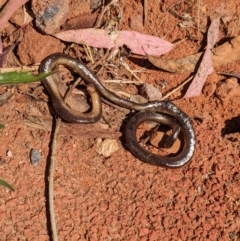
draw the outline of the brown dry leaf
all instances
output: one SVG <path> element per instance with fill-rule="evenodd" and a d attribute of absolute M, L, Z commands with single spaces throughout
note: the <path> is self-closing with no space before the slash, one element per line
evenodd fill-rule
<path fill-rule="evenodd" d="M 63 26 L 62 24 L 62 29 L 63 31 L 72 30 L 78 29 L 91 28 L 93 27 L 98 15 L 96 11 L 95 13 L 85 13 L 72 18 L 68 20 L 67 21 Z"/>
<path fill-rule="evenodd" d="M 8 55 L 11 49 L 12 49 L 12 45 L 11 45 L 7 46 L 7 47 L 3 49 L 2 53 L 0 55 L 0 68 L 3 68 L 5 65 L 7 61 Z"/>
<path fill-rule="evenodd" d="M 0 106 L 2 106 L 15 94 L 13 93 L 8 91 L 0 95 Z"/>
<path fill-rule="evenodd" d="M 173 59 L 157 58 L 152 56 L 148 56 L 149 61 L 155 66 L 166 71 L 178 73 L 190 73 L 194 72 L 197 68 L 201 59 L 203 52 L 177 59 Z M 234 38 L 218 47 L 212 49 L 213 56 L 212 57 L 212 66 L 215 68 L 231 63 L 240 59 L 240 36 L 238 36 Z"/>
<path fill-rule="evenodd" d="M 227 76 L 234 77 L 238 79 L 240 79 L 240 73 L 232 73 L 234 72 L 230 73 L 220 72 L 218 74 Z"/>

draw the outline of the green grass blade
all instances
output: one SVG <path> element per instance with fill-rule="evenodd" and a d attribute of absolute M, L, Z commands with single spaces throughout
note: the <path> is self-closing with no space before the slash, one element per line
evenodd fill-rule
<path fill-rule="evenodd" d="M 10 189 L 10 190 L 14 191 L 14 189 L 11 185 L 4 181 L 5 180 L 0 179 L 0 185 L 1 185 Z"/>
<path fill-rule="evenodd" d="M 0 73 L 0 85 L 10 84 L 8 85 L 17 84 L 30 83 L 39 81 L 44 78 L 56 72 L 42 73 L 40 73 L 40 74 L 36 76 L 29 72 L 25 72 L 13 71 L 14 72 Z"/>

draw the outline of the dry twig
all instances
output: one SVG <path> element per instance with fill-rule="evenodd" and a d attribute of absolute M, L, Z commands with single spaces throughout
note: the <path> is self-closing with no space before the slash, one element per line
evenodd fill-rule
<path fill-rule="evenodd" d="M 3 73 L 16 71 L 20 71 L 33 72 L 38 71 L 39 67 L 40 66 L 35 65 L 33 66 L 24 66 L 18 67 L 2 68 L 0 69 L 0 73 Z"/>
<path fill-rule="evenodd" d="M 95 25 L 95 28 L 100 28 L 101 25 L 103 21 L 103 17 L 106 12 L 112 4 L 116 3 L 118 0 L 113 0 L 106 6 L 105 6 L 101 14 L 98 18 Z"/>
<path fill-rule="evenodd" d="M 163 97 L 162 98 L 161 100 L 165 100 L 166 99 L 171 95 L 180 89 L 189 82 L 193 79 L 193 76 L 190 77 L 181 84 L 174 89 L 168 93 Z"/>
<path fill-rule="evenodd" d="M 144 26 L 146 24 L 147 20 L 147 16 L 148 6 L 148 2 L 147 1 L 149 0 L 144 0 L 144 4 L 143 2 L 144 6 L 143 7 L 144 16 L 143 20 Z"/>
<path fill-rule="evenodd" d="M 50 158 L 49 177 L 49 206 L 51 225 L 52 235 L 53 241 L 58 241 L 57 231 L 55 215 L 54 208 L 54 174 L 55 164 L 57 145 L 57 138 L 60 127 L 61 121 L 62 120 L 58 117 L 56 121 L 56 125 L 54 131 L 51 147 Z"/>
<path fill-rule="evenodd" d="M 132 71 L 128 65 L 128 64 L 123 61 L 121 63 L 122 67 L 123 66 L 138 80 L 140 84 L 144 82 Z"/>
<path fill-rule="evenodd" d="M 87 56 L 88 57 L 92 64 L 94 64 L 95 61 L 94 61 L 90 47 L 87 45 L 83 45 L 85 52 Z"/>
<path fill-rule="evenodd" d="M 50 213 L 51 227 L 52 231 L 53 241 L 58 241 L 57 231 L 55 215 L 54 208 L 54 175 L 55 163 L 57 147 L 57 139 L 61 123 L 61 118 L 57 117 L 56 121 L 56 125 L 54 130 L 51 148 L 50 158 L 49 177 L 49 209 Z M 65 103 L 70 94 L 75 87 L 81 80 L 79 77 L 75 82 L 70 88 L 66 95 L 65 95 L 64 99 Z"/>

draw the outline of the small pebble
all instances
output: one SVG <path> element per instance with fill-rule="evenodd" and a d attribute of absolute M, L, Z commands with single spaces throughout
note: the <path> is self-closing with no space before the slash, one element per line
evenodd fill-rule
<path fill-rule="evenodd" d="M 10 157 L 14 156 L 13 155 L 11 151 L 9 149 L 7 152 L 7 156 Z"/>
<path fill-rule="evenodd" d="M 107 139 L 102 140 L 101 138 L 97 138 L 96 141 L 96 149 L 97 153 L 104 156 L 105 157 L 110 157 L 112 154 L 120 149 L 116 140 L 105 138 Z"/>
<path fill-rule="evenodd" d="M 42 156 L 40 151 L 36 149 L 31 149 L 30 154 L 30 158 L 31 164 L 35 166 L 39 165 L 40 161 Z"/>
<path fill-rule="evenodd" d="M 90 6 L 91 10 L 96 9 L 101 6 L 102 2 L 101 0 L 91 0 L 90 2 Z"/>

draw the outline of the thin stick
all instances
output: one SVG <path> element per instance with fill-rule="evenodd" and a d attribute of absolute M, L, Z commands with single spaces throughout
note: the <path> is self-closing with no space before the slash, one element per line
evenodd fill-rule
<path fill-rule="evenodd" d="M 60 128 L 61 120 L 62 119 L 58 118 L 56 120 L 56 125 L 54 131 L 52 143 L 51 148 L 50 158 L 49 177 L 49 204 L 50 216 L 52 235 L 53 241 L 58 241 L 57 231 L 55 215 L 54 208 L 54 175 L 56 154 L 57 146 L 57 139 L 58 133 Z"/>
<path fill-rule="evenodd" d="M 128 97 L 128 98 L 131 97 L 131 94 L 125 93 L 127 92 L 119 91 L 115 91 L 116 94 L 122 95 Z M 112 92 L 114 92 L 113 90 Z M 110 89 L 110 91 L 111 91 L 111 90 Z"/>
<path fill-rule="evenodd" d="M 39 66 L 29 66 L 31 67 L 27 66 L 21 66 L 23 67 L 18 67 L 2 68 L 0 69 L 0 73 L 10 72 L 15 71 L 22 71 L 33 72 L 38 70 L 39 68 Z"/>
<path fill-rule="evenodd" d="M 147 17 L 148 7 L 148 2 L 147 1 L 149 0 L 144 0 L 144 1 L 143 5 L 144 3 L 143 10 L 144 14 L 143 23 L 145 25 L 147 21 Z"/>
<path fill-rule="evenodd" d="M 112 79 L 110 80 L 104 80 L 101 82 L 108 83 L 112 83 L 127 84 L 131 84 L 140 85 L 139 81 L 133 81 L 125 79 Z"/>
<path fill-rule="evenodd" d="M 81 78 L 78 78 L 72 85 L 67 92 L 64 97 L 64 102 L 66 102 L 73 90 L 81 81 Z"/>
<path fill-rule="evenodd" d="M 197 8 L 198 12 L 197 17 L 198 15 L 197 20 L 197 35 L 199 41 L 199 36 L 200 22 L 200 8 L 201 0 L 197 0 Z"/>
<path fill-rule="evenodd" d="M 87 56 L 90 60 L 93 65 L 94 63 L 94 61 L 90 47 L 87 45 L 83 45 L 85 52 Z"/>
<path fill-rule="evenodd" d="M 106 6 L 105 6 L 101 14 L 98 18 L 94 27 L 96 28 L 100 28 L 101 24 L 103 20 L 103 17 L 105 13 L 111 5 L 117 2 L 119 0 L 113 0 Z"/>
<path fill-rule="evenodd" d="M 51 148 L 50 158 L 49 177 L 49 209 L 50 213 L 51 227 L 52 231 L 53 241 L 58 241 L 57 231 L 55 215 L 54 208 L 54 176 L 55 164 L 57 145 L 57 139 L 61 123 L 61 118 L 58 117 L 56 120 L 56 125 L 54 130 Z M 64 98 L 65 103 L 67 100 L 67 99 L 72 91 L 81 80 L 79 77 L 69 89 Z"/>
<path fill-rule="evenodd" d="M 123 60 L 121 64 L 121 65 L 125 67 L 140 83 L 144 83 L 143 82 L 130 68 L 127 64 L 127 62 L 126 64 Z"/>
<path fill-rule="evenodd" d="M 105 63 L 108 56 L 109 56 L 109 52 L 111 51 L 107 50 L 106 51 L 106 52 L 103 57 L 96 61 L 91 67 L 92 71 L 93 70 L 99 65 L 103 66 L 104 64 L 102 63 Z"/>
<path fill-rule="evenodd" d="M 175 92 L 181 88 L 185 85 L 192 80 L 193 76 L 190 77 L 186 80 L 180 85 L 173 90 L 168 93 L 163 97 L 160 99 L 163 100 L 167 98 Z"/>
<path fill-rule="evenodd" d="M 47 102 L 49 101 L 42 98 L 39 98 L 33 94 L 27 93 L 29 92 L 22 91 L 18 89 L 16 91 L 21 94 L 32 97 L 33 98 L 38 101 Z"/>

